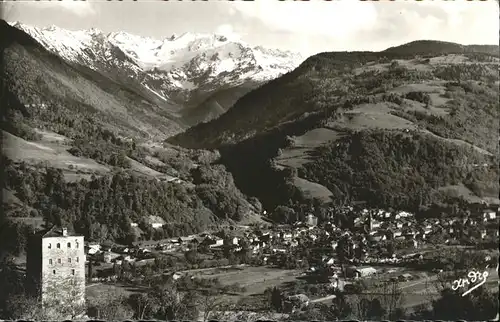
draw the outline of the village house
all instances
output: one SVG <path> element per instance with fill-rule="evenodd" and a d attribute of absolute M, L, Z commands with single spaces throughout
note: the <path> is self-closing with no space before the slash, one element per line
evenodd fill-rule
<path fill-rule="evenodd" d="M 210 238 L 211 241 L 213 241 L 213 243 L 209 244 L 209 248 L 219 247 L 223 245 L 223 239 L 218 237 L 211 238 L 209 237 L 206 238 Z"/>
<path fill-rule="evenodd" d="M 381 222 L 376 220 L 372 220 L 370 230 L 371 228 L 371 230 L 380 228 L 381 224 Z"/>
<path fill-rule="evenodd" d="M 334 265 L 334 261 L 335 262 L 333 257 L 331 257 L 323 256 L 322 260 L 324 264 L 330 266 Z"/>
<path fill-rule="evenodd" d="M 162 228 L 165 223 L 165 222 L 161 217 L 152 215 L 148 217 L 147 217 L 146 221 L 151 227 L 155 229 Z"/>
<path fill-rule="evenodd" d="M 408 212 L 402 211 L 400 212 L 399 213 L 400 217 L 406 218 L 410 217 L 414 217 L 412 216 L 414 215 Z"/>
<path fill-rule="evenodd" d="M 365 277 L 373 275 L 377 273 L 376 269 L 372 267 L 348 267 L 346 270 L 346 274 L 348 277 L 352 277 L 356 278 Z"/>
<path fill-rule="evenodd" d="M 396 238 L 405 237 L 402 235 L 402 231 L 398 230 L 395 230 L 393 233 L 393 237 Z"/>
<path fill-rule="evenodd" d="M 134 259 L 129 255 L 122 255 L 118 257 L 114 260 L 116 261 L 120 261 L 121 264 L 121 261 L 130 262 L 132 262 L 136 260 Z"/>
<path fill-rule="evenodd" d="M 88 243 L 85 247 L 85 252 L 90 255 L 94 255 L 100 252 L 101 250 L 101 245 L 97 243 Z"/>
<path fill-rule="evenodd" d="M 420 240 L 422 241 L 426 239 L 427 236 L 423 230 L 420 230 L 415 237 L 415 239 Z"/>
<path fill-rule="evenodd" d="M 404 235 L 405 239 L 415 239 L 416 235 L 417 235 L 417 231 L 410 228 L 406 228 L 403 232 L 403 237 Z"/>
<path fill-rule="evenodd" d="M 119 254 L 109 251 L 101 253 L 101 257 L 100 260 L 105 263 L 110 263 L 116 258 L 120 256 Z"/>
<path fill-rule="evenodd" d="M 485 209 L 483 212 L 483 221 L 487 221 L 496 219 L 496 212 L 491 209 Z"/>
<path fill-rule="evenodd" d="M 281 235 L 282 236 L 281 238 L 285 240 L 289 240 L 293 238 L 293 237 L 292 233 L 288 232 L 286 232 Z"/>
<path fill-rule="evenodd" d="M 318 220 L 319 219 L 315 216 L 311 214 L 310 213 L 307 217 L 307 222 L 306 222 L 308 226 L 312 227 L 317 226 Z"/>

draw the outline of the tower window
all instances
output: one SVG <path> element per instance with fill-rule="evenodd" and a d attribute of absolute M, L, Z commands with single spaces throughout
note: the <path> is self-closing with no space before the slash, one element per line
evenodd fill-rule
<path fill-rule="evenodd" d="M 76 262 L 78 263 L 79 262 L 79 258 L 77 256 L 76 258 Z"/>
<path fill-rule="evenodd" d="M 51 249 L 51 243 L 48 244 L 48 249 Z"/>
<path fill-rule="evenodd" d="M 69 241 L 67 244 L 68 249 L 69 248 L 71 248 L 71 243 Z"/>
<path fill-rule="evenodd" d="M 57 243 L 56 247 L 59 249 L 60 249 L 60 243 Z"/>
<path fill-rule="evenodd" d="M 71 271 L 72 275 L 75 275 L 75 269 L 72 269 Z"/>
<path fill-rule="evenodd" d="M 53 260 L 51 259 L 49 259 L 49 264 L 53 264 Z"/>
<path fill-rule="evenodd" d="M 53 270 L 53 274 L 56 274 L 56 270 Z"/>
<path fill-rule="evenodd" d="M 80 243 L 76 242 L 76 248 L 79 248 L 79 244 Z"/>
<path fill-rule="evenodd" d="M 58 262 L 60 265 L 61 263 L 61 259 L 59 257 Z"/>
<path fill-rule="evenodd" d="M 71 263 L 71 258 L 68 258 L 68 262 Z"/>

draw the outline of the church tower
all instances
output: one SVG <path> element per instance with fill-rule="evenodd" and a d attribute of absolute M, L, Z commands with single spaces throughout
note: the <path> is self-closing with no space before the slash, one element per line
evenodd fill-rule
<path fill-rule="evenodd" d="M 28 292 L 40 299 L 44 307 L 56 307 L 71 310 L 71 307 L 83 307 L 85 304 L 85 262 L 84 237 L 68 233 L 67 228 L 60 228 L 52 227 L 51 229 L 37 233 L 29 240 L 27 252 L 26 287 Z"/>

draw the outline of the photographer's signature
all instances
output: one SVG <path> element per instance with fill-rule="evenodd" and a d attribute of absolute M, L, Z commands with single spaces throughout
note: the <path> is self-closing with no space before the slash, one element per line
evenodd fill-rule
<path fill-rule="evenodd" d="M 453 290 L 457 290 L 460 288 L 464 288 L 469 285 L 474 283 L 479 282 L 479 283 L 470 288 L 465 292 L 461 295 L 464 296 L 468 294 L 485 283 L 487 278 L 489 275 L 488 271 L 481 272 L 477 271 L 471 271 L 467 274 L 467 278 L 463 278 L 456 280 L 454 280 L 452 284 L 452 288 Z"/>

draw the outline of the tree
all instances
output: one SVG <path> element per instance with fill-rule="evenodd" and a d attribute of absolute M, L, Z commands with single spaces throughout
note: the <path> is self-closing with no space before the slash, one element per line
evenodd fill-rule
<path fill-rule="evenodd" d="M 464 297 L 460 294 L 450 289 L 446 289 L 441 292 L 441 297 L 433 302 L 433 315 L 435 319 L 444 320 L 490 320 L 494 318 L 498 312 L 498 292 L 494 293 L 489 292 L 484 288 L 482 287 L 469 294 L 469 296 Z"/>
<path fill-rule="evenodd" d="M 333 312 L 337 319 L 346 319 L 352 312 L 352 308 L 350 304 L 345 296 L 343 292 L 336 292 L 336 297 L 332 300 Z"/>
<path fill-rule="evenodd" d="M 369 302 L 369 305 L 367 315 L 370 319 L 377 320 L 381 320 L 384 316 L 386 312 L 387 311 L 383 308 L 379 299 L 376 298 Z"/>
<path fill-rule="evenodd" d="M 30 320 L 36 320 L 46 318 L 46 314 L 44 314 L 43 310 L 37 298 L 29 297 L 23 294 L 24 295 L 16 295 L 11 297 L 6 301 L 5 306 L 3 312 L 3 318 L 17 319 Z"/>
<path fill-rule="evenodd" d="M 198 251 L 193 250 L 189 250 L 184 253 L 185 258 L 189 264 L 193 265 L 198 263 L 199 261 L 199 256 L 197 252 Z"/>
<path fill-rule="evenodd" d="M 219 292 L 213 289 L 205 291 L 202 295 L 198 297 L 198 306 L 202 314 L 203 312 L 203 322 L 207 321 L 214 318 L 211 316 L 222 308 L 227 304 L 221 298 Z"/>
<path fill-rule="evenodd" d="M 152 312 L 156 303 L 154 298 L 152 298 L 149 294 L 145 293 L 137 293 L 131 295 L 128 300 L 130 306 L 134 312 L 134 318 L 141 320 L 152 317 Z"/>
<path fill-rule="evenodd" d="M 93 318 L 103 320 L 125 320 L 133 318 L 134 313 L 132 309 L 127 302 L 128 299 L 121 294 L 116 291 L 114 292 L 110 292 L 102 293 L 96 298 L 92 298 L 87 305 L 88 307 L 88 315 Z"/>
<path fill-rule="evenodd" d="M 278 312 L 282 312 L 283 310 L 283 306 L 284 296 L 282 290 L 277 287 L 272 287 L 274 288 L 270 288 L 266 289 L 265 293 L 268 301 L 269 307 L 269 308 Z"/>
<path fill-rule="evenodd" d="M 138 309 L 142 307 L 144 312 L 145 303 L 150 303 L 148 307 L 151 307 L 149 315 L 154 318 L 164 320 L 192 320 L 198 318 L 196 294 L 191 291 L 187 292 L 179 292 L 177 288 L 172 284 L 168 283 L 156 287 L 148 293 L 149 300 L 140 302 L 142 306 L 136 304 L 135 308 Z M 136 316 L 139 316 L 144 313 L 136 311 Z"/>
<path fill-rule="evenodd" d="M 296 212 L 292 209 L 292 208 L 284 206 L 279 206 L 272 212 L 271 216 L 271 219 L 276 221 L 277 222 L 293 223 L 298 220 Z"/>
<path fill-rule="evenodd" d="M 248 263 L 251 259 L 251 252 L 250 245 L 247 239 L 243 238 L 242 237 L 239 241 L 239 245 L 241 248 L 241 249 L 238 254 L 238 256 L 240 260 L 241 263 Z"/>
<path fill-rule="evenodd" d="M 381 304 L 383 308 L 387 313 L 387 318 L 392 320 L 393 319 L 397 319 L 402 317 L 395 315 L 401 315 L 401 311 L 397 309 L 403 308 L 404 301 L 404 297 L 398 282 L 396 281 L 392 281 L 388 282 L 384 282 L 382 290 Z"/>

